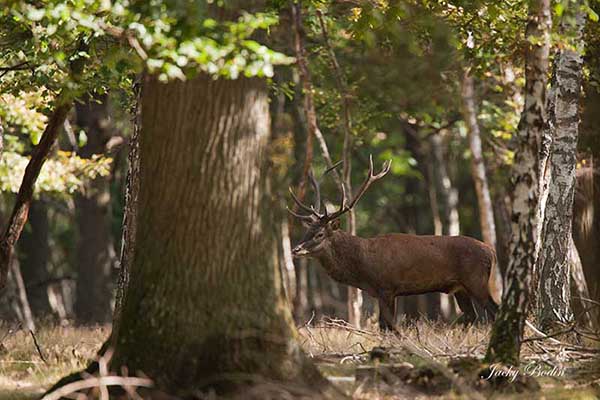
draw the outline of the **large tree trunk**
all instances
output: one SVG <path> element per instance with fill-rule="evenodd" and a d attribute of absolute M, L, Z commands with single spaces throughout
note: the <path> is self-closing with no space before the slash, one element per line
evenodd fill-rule
<path fill-rule="evenodd" d="M 111 221 L 111 206 L 109 184 L 108 177 L 96 177 L 86 188 L 85 192 L 77 195 L 75 201 L 77 212 L 77 219 L 79 230 L 79 240 L 77 246 L 77 282 L 75 312 L 77 320 L 82 323 L 104 323 L 110 321 L 111 315 L 112 287 L 111 271 L 115 256 L 110 229 Z M 83 158 L 90 158 L 95 154 L 101 154 L 105 152 L 105 144 L 110 136 L 108 105 L 106 96 L 94 99 L 89 99 L 84 103 L 76 103 L 77 125 L 86 132 L 88 138 L 87 142 L 79 151 L 79 155 Z"/>
<path fill-rule="evenodd" d="M 572 241 L 572 227 L 573 203 L 576 181 L 577 148 L 579 121 L 579 104 L 583 59 L 579 51 L 566 48 L 560 50 L 555 57 L 553 78 L 549 95 L 553 100 L 549 102 L 552 108 L 548 110 L 550 135 L 553 139 L 549 165 L 548 197 L 545 208 L 538 267 L 540 279 L 539 286 L 539 300 L 537 304 L 537 318 L 542 328 L 549 328 L 557 322 L 564 323 L 572 322 L 573 316 L 570 303 L 570 287 L 569 254 Z M 575 22 L 570 28 L 564 19 L 561 25 L 562 30 L 573 33 L 579 48 L 585 17 L 578 9 Z"/>
<path fill-rule="evenodd" d="M 212 78 L 203 74 L 189 81 L 163 84 L 153 77 L 146 77 L 143 81 L 140 144 L 140 184 L 136 239 L 127 293 L 124 299 L 112 367 L 128 366 L 129 371 L 142 371 L 156 381 L 158 386 L 180 395 L 200 388 L 213 387 L 220 391 L 229 391 L 238 385 L 269 381 L 310 383 L 315 390 L 326 384 L 312 365 L 307 362 L 295 340 L 291 315 L 285 305 L 278 266 L 276 232 L 278 226 L 273 217 L 273 202 L 268 176 L 269 113 L 267 88 L 264 80 L 243 78 L 233 81 Z"/>
<path fill-rule="evenodd" d="M 536 251 L 539 195 L 538 179 L 540 142 L 546 119 L 545 105 L 550 41 L 551 16 L 549 0 L 535 0 L 530 3 L 529 16 L 526 32 L 526 67 L 525 103 L 519 124 L 513 174 L 514 196 L 511 221 L 513 227 L 511 247 L 511 256 L 506 275 L 506 283 L 502 304 L 493 327 L 486 357 L 487 361 L 518 365 L 526 314 L 528 310 L 531 285 L 531 276 L 537 257 Z"/>
<path fill-rule="evenodd" d="M 50 276 L 48 269 L 48 262 L 50 254 L 49 239 L 48 235 L 49 227 L 47 211 L 47 206 L 43 200 L 33 200 L 29 213 L 29 225 L 25 228 L 18 246 L 20 259 L 21 269 L 29 301 L 33 314 L 38 318 L 48 317 L 51 313 L 51 309 L 47 292 Z"/>

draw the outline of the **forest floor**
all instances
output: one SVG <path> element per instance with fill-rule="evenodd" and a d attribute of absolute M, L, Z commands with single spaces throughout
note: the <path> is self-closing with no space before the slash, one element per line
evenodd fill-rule
<path fill-rule="evenodd" d="M 600 365 L 598 348 L 580 337 L 575 340 L 572 333 L 566 336 L 540 340 L 530 331 L 523 346 L 522 357 L 523 363 L 519 369 L 503 369 L 508 378 L 484 380 L 480 377 L 490 326 L 463 326 L 425 320 L 399 325 L 399 335 L 383 334 L 374 329 L 357 329 L 340 320 L 325 318 L 315 323 L 306 324 L 299 329 L 303 348 L 332 382 L 354 399 L 430 399 L 495 398 L 600 399 Z M 110 327 L 87 327 L 57 326 L 40 328 L 34 338 L 29 332 L 0 325 L 0 400 L 34 399 L 63 376 L 86 367 L 110 332 Z M 484 375 L 500 371 L 500 367 L 485 371 Z"/>

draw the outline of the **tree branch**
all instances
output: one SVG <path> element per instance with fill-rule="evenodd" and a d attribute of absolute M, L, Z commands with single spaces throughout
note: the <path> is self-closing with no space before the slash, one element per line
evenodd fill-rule
<path fill-rule="evenodd" d="M 5 288 L 10 262 L 15 244 L 19 238 L 27 219 L 34 191 L 34 186 L 44 163 L 47 158 L 70 109 L 73 103 L 68 102 L 57 106 L 51 116 L 38 145 L 33 149 L 31 158 L 26 168 L 23 178 L 12 213 L 3 236 L 0 240 L 0 289 Z"/>

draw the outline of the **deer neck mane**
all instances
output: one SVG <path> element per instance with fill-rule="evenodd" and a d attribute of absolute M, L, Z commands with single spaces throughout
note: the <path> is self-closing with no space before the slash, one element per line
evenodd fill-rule
<path fill-rule="evenodd" d="M 360 270 L 362 250 L 364 246 L 364 239 L 350 234 L 344 231 L 338 230 L 333 233 L 330 246 L 318 255 L 316 257 L 322 266 L 334 280 L 350 285 L 357 286 L 358 281 L 360 281 Z"/>

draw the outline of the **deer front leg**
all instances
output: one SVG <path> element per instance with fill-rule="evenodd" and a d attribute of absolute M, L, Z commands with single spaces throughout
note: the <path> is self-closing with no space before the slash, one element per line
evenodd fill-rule
<path fill-rule="evenodd" d="M 381 330 L 386 331 L 395 331 L 395 315 L 396 311 L 395 302 L 395 297 L 391 296 L 387 296 L 378 298 L 379 310 L 379 326 Z"/>

